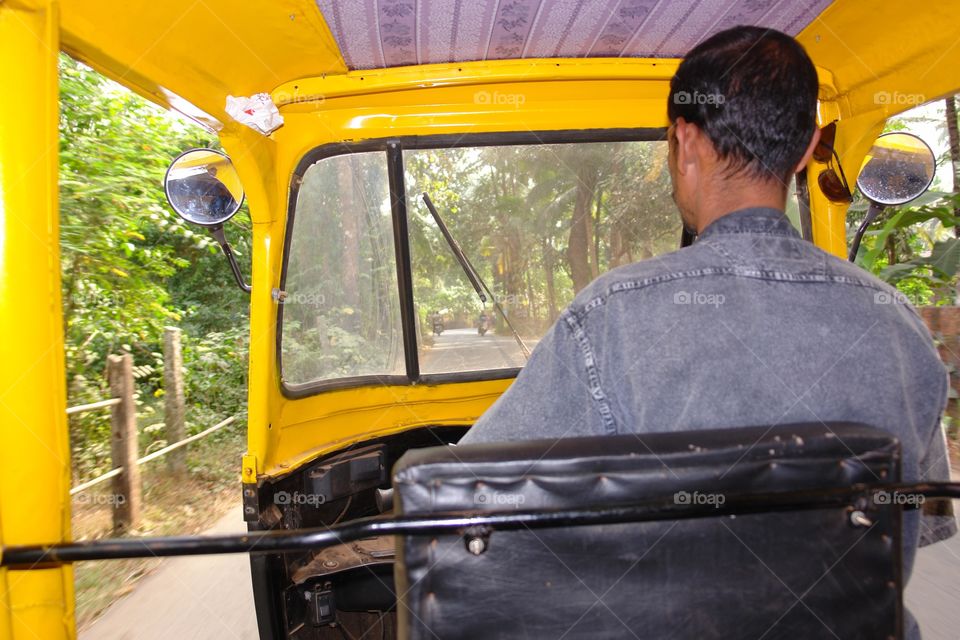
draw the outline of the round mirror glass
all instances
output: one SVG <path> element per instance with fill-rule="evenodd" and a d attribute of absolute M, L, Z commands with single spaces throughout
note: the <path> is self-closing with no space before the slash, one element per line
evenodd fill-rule
<path fill-rule="evenodd" d="M 164 182 L 166 196 L 173 209 L 186 221 L 208 227 L 220 225 L 230 219 L 240 208 L 244 195 L 238 174 L 229 157 L 218 151 L 207 149 L 192 149 L 178 156 L 167 170 Z"/>
<path fill-rule="evenodd" d="M 921 139 L 913 134 L 902 132 L 893 132 L 879 136 L 865 159 L 856 184 L 863 195 L 872 201 L 884 205 L 900 205 L 912 200 L 922 194 L 932 183 L 936 168 L 935 156 L 929 146 Z"/>

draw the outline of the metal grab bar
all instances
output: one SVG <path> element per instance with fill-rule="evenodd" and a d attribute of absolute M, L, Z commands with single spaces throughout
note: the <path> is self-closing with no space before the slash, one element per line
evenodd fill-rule
<path fill-rule="evenodd" d="M 235 535 L 138 538 L 120 538 L 74 543 L 10 547 L 0 550 L 0 566 L 23 570 L 46 568 L 58 563 L 109 559 L 237 553 L 277 553 L 320 549 L 379 535 L 431 535 L 450 533 L 466 534 L 468 543 L 478 537 L 486 538 L 494 531 L 581 526 L 698 518 L 835 507 L 851 507 L 851 526 L 872 526 L 862 510 L 866 504 L 890 504 L 890 494 L 960 499 L 960 483 L 919 483 L 915 484 L 876 484 L 827 489 L 766 493 L 745 492 L 726 494 L 724 504 L 678 504 L 672 496 L 615 506 L 578 509 L 517 511 L 460 512 L 365 518 L 330 527 L 281 531 L 258 531 Z M 885 492 L 886 500 L 877 498 Z"/>

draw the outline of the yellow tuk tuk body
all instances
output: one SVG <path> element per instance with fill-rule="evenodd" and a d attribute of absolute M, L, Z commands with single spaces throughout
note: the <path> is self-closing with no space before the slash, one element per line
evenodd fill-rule
<path fill-rule="evenodd" d="M 360 37 L 356 6 L 393 3 L 297 0 L 187 0 L 110 2 L 106 0 L 0 0 L 0 337 L 0 546 L 64 541 L 70 538 L 70 470 L 65 394 L 58 246 L 57 159 L 57 55 L 61 49 L 152 101 L 215 128 L 241 176 L 253 223 L 247 452 L 242 461 L 242 482 L 253 488 L 297 471 L 309 462 L 356 443 L 429 426 L 470 425 L 509 385 L 510 377 L 415 384 L 363 384 L 300 394 L 285 392 L 278 359 L 278 313 L 292 176 L 305 156 L 320 145 L 422 136 L 533 132 L 589 132 L 667 127 L 666 99 L 680 51 L 661 58 L 641 49 L 624 57 L 590 57 L 553 45 L 558 57 L 535 57 L 520 49 L 503 56 L 476 54 L 482 47 L 451 39 L 447 61 L 422 64 L 416 47 L 401 66 L 382 67 L 387 58 L 369 44 L 345 48 L 336 38 Z M 836 145 L 850 181 L 889 117 L 960 89 L 960 53 L 955 26 L 960 4 L 954 0 L 918 5 L 895 1 L 836 0 L 804 3 L 771 2 L 756 22 L 772 25 L 778 12 L 794 12 L 793 31 L 812 57 L 820 75 L 820 123 L 840 120 Z M 67 565 L 26 572 L 0 568 L 0 639 L 74 637 L 72 571 Z M 846 207 L 825 200 L 814 179 L 824 165 L 812 165 L 808 174 L 813 242 L 834 254 L 846 255 Z M 237 123 L 223 111 L 227 95 L 246 96 L 269 92 L 286 123 L 266 136 Z M 665 14 L 661 39 L 668 41 L 680 26 L 694 24 L 683 4 L 646 2 Z M 523 101 L 479 100 L 477 96 L 523 95 Z M 700 19 L 701 32 L 684 36 L 695 42 L 713 26 Z M 723 3 L 732 12 L 748 2 Z M 496 2 L 461 3 L 476 9 Z"/>

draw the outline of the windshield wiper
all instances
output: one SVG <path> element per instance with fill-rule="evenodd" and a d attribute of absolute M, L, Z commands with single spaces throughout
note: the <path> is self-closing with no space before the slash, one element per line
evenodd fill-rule
<path fill-rule="evenodd" d="M 500 315 L 512 333 L 525 358 L 529 359 L 530 351 L 512 324 L 495 296 L 488 287 L 463 251 L 459 244 L 453 237 L 427 193 L 422 193 L 422 199 L 433 217 L 450 248 L 479 297 L 482 303 L 486 303 L 488 294 L 494 308 Z"/>

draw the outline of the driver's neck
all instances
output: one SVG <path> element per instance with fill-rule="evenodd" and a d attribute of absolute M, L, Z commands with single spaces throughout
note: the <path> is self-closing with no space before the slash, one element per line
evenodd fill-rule
<path fill-rule="evenodd" d="M 787 185 L 774 181 L 765 181 L 747 178 L 727 178 L 718 176 L 715 180 L 705 181 L 697 192 L 695 198 L 695 226 L 698 234 L 717 219 L 735 211 L 747 208 L 772 208 L 784 211 L 786 203 Z"/>

